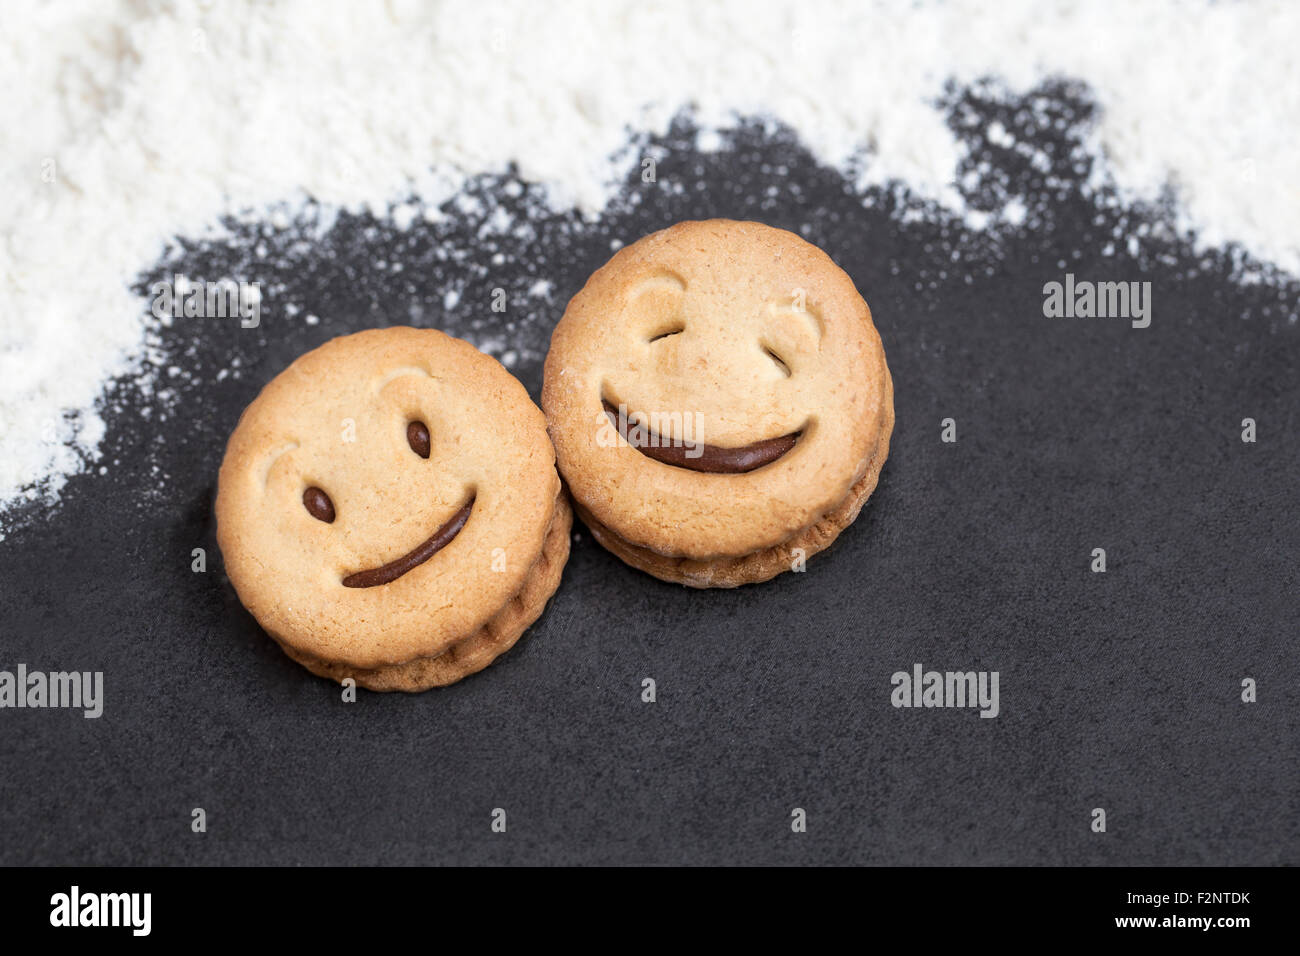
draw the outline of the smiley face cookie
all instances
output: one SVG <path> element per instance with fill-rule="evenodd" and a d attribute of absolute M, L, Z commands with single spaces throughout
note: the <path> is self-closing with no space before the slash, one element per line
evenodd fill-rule
<path fill-rule="evenodd" d="M 767 580 L 826 547 L 854 520 L 876 484 L 888 452 L 893 423 L 892 382 L 869 309 L 848 276 L 822 251 L 789 232 L 755 223 L 715 220 L 680 223 L 620 250 L 572 299 L 553 336 L 546 362 L 542 402 L 560 468 L 583 520 L 600 543 L 628 563 L 664 580 L 696 587 L 727 587 Z"/>
<path fill-rule="evenodd" d="M 487 666 L 515 643 L 557 589 L 568 554 L 571 512 L 563 495 L 543 417 L 521 384 L 494 360 L 466 343 L 433 330 L 389 327 L 337 338 L 299 358 L 268 384 L 243 414 L 227 446 L 216 503 L 217 535 L 228 576 L 245 606 L 288 655 L 315 674 L 377 690 L 417 691 L 454 682 Z"/>

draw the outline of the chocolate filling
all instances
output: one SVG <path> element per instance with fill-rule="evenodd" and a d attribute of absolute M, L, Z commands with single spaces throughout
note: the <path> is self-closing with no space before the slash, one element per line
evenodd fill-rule
<path fill-rule="evenodd" d="M 332 502 L 327 493 L 317 487 L 313 486 L 306 489 L 303 494 L 303 502 L 307 511 L 315 518 L 326 523 L 332 523 L 336 516 Z"/>
<path fill-rule="evenodd" d="M 380 567 L 354 573 L 342 579 L 342 584 L 347 587 L 358 588 L 379 586 L 393 581 L 426 561 L 452 541 L 462 529 L 467 521 L 474 503 L 472 498 L 427 540 L 405 555 Z"/>
<path fill-rule="evenodd" d="M 620 416 L 616 407 L 607 400 L 603 400 L 604 410 L 624 440 L 648 457 L 665 464 L 705 473 L 728 474 L 748 473 L 773 462 L 794 447 L 801 433 L 797 432 L 776 438 L 761 440 L 741 447 L 729 448 L 700 443 L 688 444 L 662 437 L 646 429 L 644 442 L 630 440 L 628 436 L 628 420 Z"/>
<path fill-rule="evenodd" d="M 428 459 L 430 454 L 430 434 L 426 425 L 422 422 L 413 421 L 408 424 L 406 435 L 408 443 L 414 452 L 424 459 Z"/>

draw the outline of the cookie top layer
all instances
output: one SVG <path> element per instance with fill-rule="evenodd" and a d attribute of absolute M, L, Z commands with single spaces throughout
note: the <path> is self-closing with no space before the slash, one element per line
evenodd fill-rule
<path fill-rule="evenodd" d="M 710 560 L 775 546 L 836 507 L 865 472 L 889 417 L 886 360 L 868 308 L 849 277 L 824 252 L 790 232 L 751 222 L 713 220 L 681 223 L 625 247 L 593 275 L 571 302 L 555 331 L 546 363 L 542 401 L 561 470 L 575 499 L 603 525 L 630 542 L 666 555 Z M 639 443 L 677 444 L 681 465 L 668 463 L 631 444 L 607 411 L 621 407 L 631 422 L 642 424 Z M 717 474 L 699 470 L 701 459 L 743 459 L 751 465 L 754 450 L 762 451 L 753 470 Z"/>
<path fill-rule="evenodd" d="M 399 327 L 366 331 L 332 340 L 296 360 L 266 386 L 240 418 L 221 468 L 216 506 L 219 542 L 227 572 L 242 601 L 268 632 L 307 655 L 366 669 L 435 655 L 477 631 L 519 591 L 543 544 L 560 487 L 543 417 L 521 384 L 494 359 L 439 331 Z"/>

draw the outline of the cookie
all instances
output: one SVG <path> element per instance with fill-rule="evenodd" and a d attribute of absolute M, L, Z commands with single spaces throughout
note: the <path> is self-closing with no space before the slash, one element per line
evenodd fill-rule
<path fill-rule="evenodd" d="M 377 690 L 417 691 L 452 683 L 485 667 L 511 647 L 540 614 L 557 587 L 568 555 L 572 514 L 562 490 L 543 417 L 521 384 L 497 362 L 464 342 L 434 330 L 396 327 L 366 331 L 332 340 L 299 358 L 268 384 L 242 415 L 225 451 L 216 498 L 217 536 L 226 571 L 241 601 L 286 654 L 315 674 Z"/>
<path fill-rule="evenodd" d="M 546 362 L 542 403 L 559 465 L 579 515 L 602 545 L 626 562 L 663 580 L 698 587 L 730 587 L 767 580 L 827 547 L 857 516 L 875 486 L 888 452 L 893 423 L 892 384 L 882 345 L 867 305 L 848 276 L 825 253 L 792 233 L 748 221 L 682 222 L 625 247 L 591 277 L 569 304 L 553 335 Z"/>

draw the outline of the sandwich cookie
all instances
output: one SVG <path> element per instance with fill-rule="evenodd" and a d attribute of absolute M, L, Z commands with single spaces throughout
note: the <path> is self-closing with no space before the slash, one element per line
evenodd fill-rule
<path fill-rule="evenodd" d="M 825 253 L 792 233 L 748 221 L 682 222 L 621 249 L 573 298 L 554 332 L 546 361 L 542 404 L 562 472 L 579 515 L 600 543 L 626 562 L 664 580 L 696 587 L 729 587 L 768 580 L 825 548 L 855 519 L 875 486 L 887 456 L 894 419 L 892 385 L 881 342 L 867 305 L 848 276 Z"/>
<path fill-rule="evenodd" d="M 487 666 L 511 647 L 538 617 L 557 587 L 568 555 L 571 511 L 563 494 L 543 417 L 521 384 L 497 362 L 464 342 L 434 330 L 394 327 L 339 337 L 302 356 L 268 384 L 244 412 L 227 446 L 216 501 L 217 537 L 228 575 L 242 603 L 289 656 L 315 674 L 381 691 L 417 691 L 452 683 Z"/>

